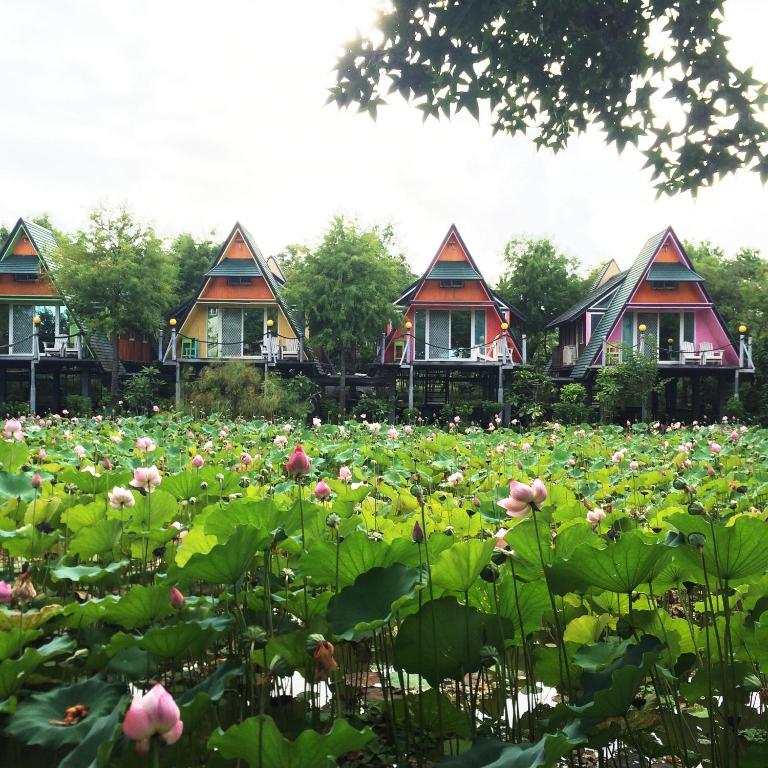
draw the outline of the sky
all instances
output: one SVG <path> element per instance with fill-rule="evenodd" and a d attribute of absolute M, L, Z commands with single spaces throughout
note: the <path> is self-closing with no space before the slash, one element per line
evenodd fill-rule
<path fill-rule="evenodd" d="M 367 225 L 393 223 L 401 248 L 416 272 L 426 268 L 451 223 L 455 223 L 486 278 L 498 277 L 504 244 L 513 237 L 548 237 L 587 270 L 611 257 L 626 267 L 649 236 L 671 224 L 682 239 L 720 243 L 730 254 L 743 246 L 758 247 L 768 256 L 768 193 L 754 173 L 743 171 L 698 194 L 657 199 L 642 155 L 628 148 L 621 156 L 592 129 L 558 155 L 537 151 L 529 138 L 493 135 L 487 121 L 463 114 L 450 120 L 423 122 L 420 111 L 397 99 L 380 110 L 378 120 L 325 103 L 336 57 L 345 40 L 371 26 L 376 0 L 294 0 L 284 3 L 261 0 L 65 0 L 4 0 L 0 1 L 2 117 L 0 121 L 0 223 L 11 226 L 18 217 L 48 213 L 56 226 L 70 231 L 84 226 L 95 204 L 124 205 L 168 238 L 182 231 L 222 239 L 238 219 L 249 229 L 266 255 L 292 243 L 317 244 L 331 216 L 344 212 Z M 727 0 L 725 9 L 732 56 L 738 66 L 754 65 L 756 76 L 768 79 L 768 51 L 763 34 L 768 22 L 768 0 Z"/>

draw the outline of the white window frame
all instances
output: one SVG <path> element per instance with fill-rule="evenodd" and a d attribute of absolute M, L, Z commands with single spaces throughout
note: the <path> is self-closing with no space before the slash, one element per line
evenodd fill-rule
<path fill-rule="evenodd" d="M 448 311 L 448 327 L 449 349 L 453 350 L 452 337 L 452 313 L 455 311 L 468 311 L 460 309 L 443 309 L 435 307 L 425 309 L 425 361 L 458 361 L 462 360 L 475 361 L 478 359 L 478 350 L 474 343 L 475 335 L 475 321 L 477 312 L 486 312 L 484 308 L 479 309 L 475 308 L 470 309 L 471 315 L 470 338 L 470 358 L 454 357 L 449 353 L 449 357 L 434 357 L 430 354 L 431 346 L 430 318 L 432 311 Z M 487 316 L 486 318 L 486 345 L 487 343 Z"/>

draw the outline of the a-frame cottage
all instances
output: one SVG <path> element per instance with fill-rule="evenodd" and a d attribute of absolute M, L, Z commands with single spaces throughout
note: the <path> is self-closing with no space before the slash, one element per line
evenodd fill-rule
<path fill-rule="evenodd" d="M 394 302 L 403 312 L 402 322 L 396 327 L 388 327 L 379 352 L 381 366 L 401 368 L 399 378 L 408 389 L 409 408 L 414 406 L 414 388 L 418 391 L 420 404 L 437 406 L 449 402 L 453 386 L 476 384 L 483 398 L 496 400 L 503 385 L 503 372 L 525 363 L 525 341 L 519 332 L 523 314 L 505 302 L 490 288 L 455 225 L 451 225 L 425 272 Z"/>
<path fill-rule="evenodd" d="M 280 295 L 285 279 L 277 261 L 272 257 L 265 259 L 249 232 L 237 222 L 221 246 L 195 297 L 174 313 L 172 343 L 165 349 L 164 360 L 204 363 L 219 359 L 237 359 L 254 360 L 276 365 L 302 363 L 306 358 L 303 330 L 294 318 Z"/>
<path fill-rule="evenodd" d="M 559 330 L 559 340 L 548 369 L 552 376 L 562 381 L 577 381 L 591 385 L 599 368 L 621 362 L 630 349 L 657 359 L 661 378 L 668 379 L 664 411 L 668 414 L 700 415 L 702 411 L 701 386 L 704 379 L 714 379 L 718 388 L 716 412 L 722 411 L 731 380 L 738 382 L 739 373 L 752 372 L 751 347 L 741 328 L 739 343 L 734 342 L 706 288 L 704 278 L 698 274 L 674 230 L 670 227 L 648 239 L 629 270 L 621 271 L 614 260 L 602 269 L 587 296 L 549 323 L 548 328 Z"/>
<path fill-rule="evenodd" d="M 19 219 L 0 248 L 0 397 L 5 404 L 29 403 L 30 409 L 40 411 L 58 411 L 65 406 L 68 395 L 89 396 L 91 378 L 100 377 L 111 363 L 111 349 L 104 339 L 85 335 L 55 283 L 55 258 L 58 246 L 55 236 L 49 229 L 33 222 Z"/>

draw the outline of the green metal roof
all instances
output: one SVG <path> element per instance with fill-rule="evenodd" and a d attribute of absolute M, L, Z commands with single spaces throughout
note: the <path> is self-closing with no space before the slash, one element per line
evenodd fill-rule
<path fill-rule="evenodd" d="M 38 257 L 34 256 L 27 256 L 11 255 L 0 261 L 0 273 L 7 274 L 40 274 L 40 261 Z"/>
<path fill-rule="evenodd" d="M 58 266 L 56 262 L 56 256 L 58 249 L 58 244 L 53 233 L 46 228 L 33 222 L 23 220 L 23 224 L 28 234 L 32 240 L 40 256 L 46 264 L 54 267 Z"/>
<path fill-rule="evenodd" d="M 585 297 L 573 305 L 547 324 L 546 329 L 554 328 L 564 323 L 572 321 L 582 314 L 585 310 L 618 286 L 626 277 L 628 271 L 622 271 L 608 280 L 603 284 L 589 291 Z"/>
<path fill-rule="evenodd" d="M 261 276 L 262 272 L 256 262 L 250 259 L 240 259 L 224 258 L 210 270 L 205 275 L 209 277 L 219 276 L 230 277 L 248 277 Z"/>
<path fill-rule="evenodd" d="M 580 379 L 584 377 L 595 358 L 602 345 L 602 339 L 610 333 L 628 301 L 648 266 L 669 234 L 670 230 L 666 229 L 647 240 L 628 272 L 622 284 L 614 294 L 611 302 L 597 326 L 593 331 L 586 347 L 578 359 L 571 373 L 572 379 Z"/>
<path fill-rule="evenodd" d="M 696 272 L 685 265 L 677 263 L 658 263 L 651 266 L 646 279 L 651 282 L 660 281 L 693 282 L 704 282 L 704 278 Z"/>
<path fill-rule="evenodd" d="M 481 275 L 467 262 L 438 262 L 427 275 L 427 279 L 469 280 L 474 280 L 481 279 Z"/>

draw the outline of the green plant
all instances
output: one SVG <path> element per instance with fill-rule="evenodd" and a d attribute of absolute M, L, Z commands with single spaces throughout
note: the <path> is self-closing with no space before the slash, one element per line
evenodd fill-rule
<path fill-rule="evenodd" d="M 559 401 L 553 405 L 553 418 L 561 423 L 570 424 L 577 424 L 591 421 L 594 417 L 594 408 L 586 403 L 587 393 L 586 389 L 582 384 L 572 383 L 562 387 L 559 394 Z"/>
<path fill-rule="evenodd" d="M 123 387 L 122 399 L 124 407 L 128 410 L 135 413 L 147 413 L 160 401 L 163 381 L 159 371 L 155 368 L 150 366 L 144 366 L 139 373 L 128 378 Z"/>
<path fill-rule="evenodd" d="M 621 414 L 627 406 L 641 407 L 643 419 L 647 415 L 650 398 L 654 392 L 661 392 L 666 382 L 658 379 L 658 366 L 655 353 L 652 349 L 649 355 L 638 352 L 626 345 L 622 350 L 622 363 L 601 368 L 596 377 L 595 398 L 602 408 L 604 420 L 610 420 Z"/>
<path fill-rule="evenodd" d="M 735 418 L 743 421 L 746 416 L 746 410 L 743 402 L 738 397 L 732 396 L 727 400 L 725 407 L 725 414 L 730 418 Z"/>
<path fill-rule="evenodd" d="M 548 376 L 541 371 L 526 369 L 514 370 L 512 381 L 505 390 L 505 402 L 509 403 L 515 416 L 521 421 L 529 423 L 541 420 L 548 414 L 550 406 L 554 393 L 554 386 Z"/>
<path fill-rule="evenodd" d="M 375 394 L 363 393 L 359 398 L 354 408 L 354 413 L 357 417 L 364 413 L 368 421 L 388 421 L 390 413 L 390 403 L 387 398 L 377 397 Z"/>
<path fill-rule="evenodd" d="M 442 406 L 439 413 L 440 421 L 448 423 L 453 422 L 457 415 L 463 423 L 469 422 L 473 411 L 473 404 L 469 402 L 458 402 L 460 403 L 449 402 Z"/>
<path fill-rule="evenodd" d="M 78 394 L 68 394 L 65 398 L 65 407 L 70 415 L 83 416 L 90 415 L 93 411 L 93 402 L 91 397 Z"/>
<path fill-rule="evenodd" d="M 297 393 L 300 387 L 286 387 L 286 382 L 275 375 L 265 376 L 255 364 L 237 360 L 214 362 L 205 369 L 197 380 L 188 385 L 187 401 L 193 409 L 207 414 L 218 413 L 232 417 L 272 419 L 276 417 L 295 418 L 305 418 L 312 404 L 302 399 Z"/>
<path fill-rule="evenodd" d="M 28 401 L 7 400 L 2 405 L 2 411 L 6 417 L 11 417 L 29 414 L 30 410 L 29 403 Z"/>

